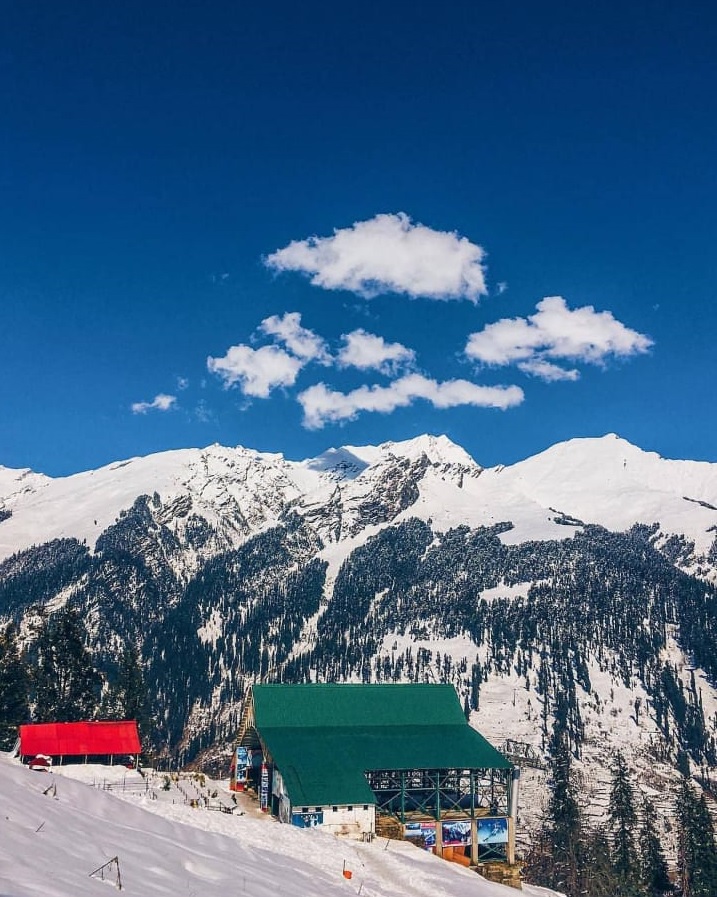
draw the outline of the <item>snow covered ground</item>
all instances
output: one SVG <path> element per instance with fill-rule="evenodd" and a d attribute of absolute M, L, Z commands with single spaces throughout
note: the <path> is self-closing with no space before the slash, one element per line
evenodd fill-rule
<path fill-rule="evenodd" d="M 92 897 L 109 894 L 108 887 L 116 888 L 116 865 L 107 868 L 104 879 L 90 873 L 117 856 L 123 893 L 140 897 L 224 897 L 228 895 L 322 897 L 355 894 L 374 897 L 508 897 L 516 891 L 487 881 L 475 873 L 439 859 L 404 842 L 380 840 L 370 844 L 350 842 L 316 830 L 301 830 L 276 822 L 245 802 L 243 816 L 194 808 L 184 803 L 174 783 L 169 792 L 155 790 L 162 777 L 148 785 L 139 775 L 118 767 L 72 766 L 48 774 L 29 771 L 5 755 L 0 755 L 0 897 Z M 548 897 L 556 892 L 525 885 L 523 893 L 531 897 Z M 353 873 L 350 881 L 343 876 L 344 867 Z"/>

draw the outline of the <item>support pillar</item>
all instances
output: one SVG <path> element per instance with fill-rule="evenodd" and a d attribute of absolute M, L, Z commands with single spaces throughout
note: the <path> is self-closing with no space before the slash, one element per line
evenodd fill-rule
<path fill-rule="evenodd" d="M 435 854 L 440 857 L 443 857 L 443 850 L 442 827 L 442 821 L 439 814 L 439 816 L 436 821 Z"/>
<path fill-rule="evenodd" d="M 406 787 L 406 773 L 402 769 L 400 778 L 401 786 L 400 799 L 401 797 L 400 812 L 400 817 L 402 824 L 405 824 L 405 809 Z"/>
<path fill-rule="evenodd" d="M 435 813 L 436 823 L 435 851 L 436 855 L 442 857 L 443 855 L 442 822 L 441 815 L 440 792 L 440 787 L 441 783 L 440 778 L 440 774 L 438 770 L 436 770 L 436 793 L 435 791 L 436 807 Z"/>
<path fill-rule="evenodd" d="M 520 767 L 516 766 L 511 771 L 511 775 L 509 783 L 508 806 L 509 811 L 508 830 L 507 860 L 509 864 L 515 864 L 515 850 L 519 787 L 520 779 Z"/>
<path fill-rule="evenodd" d="M 508 817 L 508 841 L 506 855 L 507 863 L 511 865 L 515 864 L 515 832 L 516 830 L 515 821 L 512 817 Z"/>
<path fill-rule="evenodd" d="M 478 832 L 477 819 L 474 815 L 471 819 L 471 865 L 477 865 L 478 861 Z"/>

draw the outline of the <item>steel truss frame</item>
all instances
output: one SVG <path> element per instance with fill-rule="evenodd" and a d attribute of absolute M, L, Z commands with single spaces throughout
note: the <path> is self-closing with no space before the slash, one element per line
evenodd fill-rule
<path fill-rule="evenodd" d="M 487 815 L 509 815 L 511 770 L 477 769 L 439 769 L 373 770 L 366 773 L 368 783 L 377 798 L 377 810 L 397 815 L 403 823 L 408 816 L 429 816 L 439 820 L 449 813 L 471 818 Z"/>

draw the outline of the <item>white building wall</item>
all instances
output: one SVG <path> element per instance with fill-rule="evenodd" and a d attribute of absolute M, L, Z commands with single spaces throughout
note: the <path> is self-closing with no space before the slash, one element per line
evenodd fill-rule
<path fill-rule="evenodd" d="M 337 835 L 362 840 L 367 840 L 375 835 L 375 805 L 352 805 L 344 806 L 338 805 L 306 808 L 292 805 L 292 814 L 315 813 L 323 813 L 323 822 L 320 827 Z"/>

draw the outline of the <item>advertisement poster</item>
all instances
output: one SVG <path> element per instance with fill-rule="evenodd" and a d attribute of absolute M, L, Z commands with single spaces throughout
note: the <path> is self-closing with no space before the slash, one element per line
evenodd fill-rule
<path fill-rule="evenodd" d="M 479 854 L 479 860 L 507 860 L 508 834 L 508 817 L 490 817 L 477 820 L 477 834 Z"/>
<path fill-rule="evenodd" d="M 249 751 L 243 747 L 237 747 L 235 751 L 231 767 L 230 786 L 230 790 L 235 791 L 241 791 L 245 790 L 247 778 L 247 768 L 251 761 Z"/>
<path fill-rule="evenodd" d="M 292 825 L 303 828 L 313 828 L 323 824 L 323 811 L 316 811 L 318 812 L 300 813 L 292 813 Z"/>
<path fill-rule="evenodd" d="M 426 850 L 431 850 L 435 847 L 436 837 L 435 822 L 417 822 L 413 823 L 407 823 L 404 827 L 404 838 L 423 838 Z"/>
<path fill-rule="evenodd" d="M 269 771 L 266 764 L 262 764 L 261 770 L 259 796 L 260 809 L 265 812 L 268 810 L 269 802 Z"/>
<path fill-rule="evenodd" d="M 470 820 L 456 820 L 449 822 L 443 822 L 442 827 L 443 846 L 466 846 L 471 844 L 471 825 Z"/>

